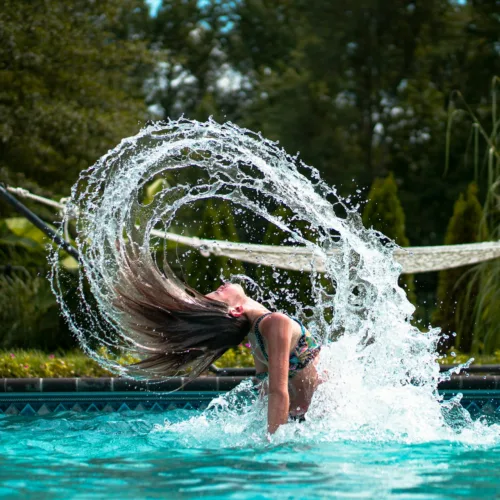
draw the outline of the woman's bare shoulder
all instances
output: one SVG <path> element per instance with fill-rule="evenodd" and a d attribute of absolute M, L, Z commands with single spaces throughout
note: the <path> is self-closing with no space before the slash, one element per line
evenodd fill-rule
<path fill-rule="evenodd" d="M 266 337 L 270 334 L 274 334 L 278 333 L 289 334 L 292 326 L 293 322 L 288 316 L 282 313 L 276 312 L 268 315 L 261 321 L 260 328 L 262 334 Z"/>

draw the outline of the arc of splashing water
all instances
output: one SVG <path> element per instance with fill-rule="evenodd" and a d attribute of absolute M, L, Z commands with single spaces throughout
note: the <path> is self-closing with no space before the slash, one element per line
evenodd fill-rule
<path fill-rule="evenodd" d="M 322 182 L 317 171 L 284 152 L 277 144 L 232 124 L 202 123 L 186 120 L 148 126 L 136 136 L 124 140 L 83 174 L 72 190 L 69 214 L 76 214 L 79 233 L 77 243 L 82 260 L 78 291 L 82 307 L 78 314 L 73 313 L 64 294 L 57 252 L 52 254 L 52 283 L 63 312 L 86 352 L 109 369 L 127 374 L 127 368 L 107 359 L 97 352 L 94 344 L 133 353 L 134 345 L 120 326 L 120 313 L 113 308 L 114 286 L 119 258 L 116 242 L 128 237 L 138 242 L 142 258 L 149 265 L 155 265 L 149 252 L 149 240 L 156 230 L 155 223 L 161 220 L 166 231 L 183 204 L 212 197 L 223 198 L 256 213 L 294 237 L 299 246 L 291 250 L 299 255 L 308 248 L 309 269 L 320 267 L 317 257 L 323 259 L 325 276 L 334 282 L 335 296 L 325 298 L 318 292 L 314 311 L 316 324 L 322 326 L 326 338 L 333 332 L 341 329 L 354 346 L 364 344 L 371 338 L 370 352 L 378 348 L 396 372 L 401 369 L 393 361 L 401 356 L 414 358 L 396 378 L 405 378 L 415 370 L 420 380 L 435 380 L 436 366 L 423 371 L 423 357 L 431 359 L 436 339 L 436 331 L 423 335 L 407 322 L 414 309 L 397 283 L 401 268 L 392 258 L 393 248 L 385 247 L 374 232 L 363 228 L 357 216 L 332 189 Z M 146 208 L 139 203 L 138 192 L 149 180 L 165 171 L 176 171 L 190 167 L 204 169 L 209 179 L 192 186 L 183 184 L 162 190 Z M 323 230 L 323 244 L 318 245 L 293 232 L 284 222 L 268 213 L 264 205 L 246 197 L 243 187 L 289 207 L 298 217 Z M 352 289 L 361 283 L 366 293 L 352 301 Z M 143 227 L 136 228 L 136 217 L 148 212 L 149 219 Z M 336 216 L 333 204 L 327 197 L 343 207 L 346 218 Z M 92 304 L 85 293 L 86 279 L 97 304 Z M 335 311 L 331 321 L 325 319 L 324 312 L 328 309 Z M 209 151 L 208 155 L 192 156 L 195 151 Z M 315 273 L 311 273 L 312 287 L 316 286 Z M 332 231 L 341 236 L 333 240 Z M 331 248 L 339 250 L 334 254 L 328 253 Z"/>
<path fill-rule="evenodd" d="M 63 311 L 86 351 L 109 369 L 127 375 L 127 368 L 105 359 L 94 350 L 88 340 L 133 351 L 112 308 L 113 275 L 116 271 L 115 238 L 122 239 L 124 225 L 128 236 L 143 236 L 141 251 L 151 265 L 148 243 L 155 227 L 150 221 L 144 229 L 134 227 L 137 205 L 137 187 L 147 176 L 158 172 L 153 160 L 162 159 L 152 153 L 159 134 L 166 142 L 163 150 L 172 150 L 172 141 L 186 146 L 186 136 L 200 139 L 210 135 L 211 146 L 226 154 L 233 153 L 240 146 L 249 148 L 251 167 L 266 169 L 266 161 L 281 173 L 288 173 L 306 195 L 308 206 L 296 206 L 289 191 L 280 193 L 281 186 L 276 183 L 276 198 L 300 211 L 299 215 L 321 227 L 339 230 L 340 241 L 327 241 L 326 249 L 305 241 L 297 240 L 325 259 L 325 271 L 328 277 L 336 280 L 336 294 L 330 303 L 318 302 L 316 312 L 329 307 L 334 307 L 333 327 L 337 321 L 344 329 L 344 336 L 322 349 L 320 363 L 331 375 L 318 389 L 308 413 L 309 426 L 317 421 L 321 439 L 332 428 L 358 431 L 362 439 L 368 435 L 375 438 L 401 436 L 403 440 L 441 437 L 444 422 L 436 389 L 439 373 L 435 350 L 438 334 L 436 328 L 422 333 L 408 321 L 412 309 L 397 282 L 401 267 L 393 261 L 393 248 L 386 248 L 377 238 L 377 234 L 360 227 L 359 218 L 339 219 L 326 199 L 328 194 L 338 198 L 335 192 L 321 183 L 314 169 L 309 169 L 312 179 L 297 175 L 296 160 L 262 137 L 230 124 L 219 125 L 212 121 L 204 124 L 183 120 L 146 128 L 135 137 L 127 139 L 82 175 L 82 182 L 72 190 L 71 207 L 83 206 L 78 215 L 79 228 L 89 230 L 78 242 L 83 264 L 79 290 L 83 304 L 82 317 L 73 316 L 61 287 L 57 252 L 53 253 L 52 282 Z M 358 297 L 362 312 L 351 307 L 351 289 L 361 281 L 370 285 L 369 293 Z M 83 279 L 87 277 L 97 300 L 98 315 L 84 295 Z M 259 210 L 261 215 L 284 230 L 284 224 L 257 205 L 249 203 L 246 207 Z M 128 165 L 139 169 L 133 176 L 120 179 L 120 168 Z M 229 160 L 234 169 L 233 174 L 249 175 Z M 204 193 L 206 197 L 221 195 L 215 188 Z M 331 259 L 328 250 L 333 246 L 339 250 Z M 263 190 L 270 189 L 259 180 L 256 187 Z M 215 432 L 220 437 L 220 426 L 216 420 Z M 218 165 L 206 165 L 216 174 Z M 457 401 L 452 401 L 448 408 L 454 411 Z M 175 214 L 174 210 L 168 214 L 169 223 Z M 224 415 L 237 419 L 235 412 Z M 240 197 L 236 201 L 244 205 L 245 199 Z M 108 330 L 98 323 L 105 320 Z M 238 435 L 255 435 L 239 431 Z"/>

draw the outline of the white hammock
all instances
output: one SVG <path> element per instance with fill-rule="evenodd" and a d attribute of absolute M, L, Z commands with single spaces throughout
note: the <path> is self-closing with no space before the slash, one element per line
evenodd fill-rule
<path fill-rule="evenodd" d="M 214 255 L 227 257 L 250 263 L 265 265 L 283 269 L 308 271 L 313 268 L 320 273 L 325 270 L 325 263 L 322 257 L 318 255 L 313 256 L 312 252 L 306 247 L 276 246 L 240 243 L 192 238 L 153 230 L 151 234 L 197 249 L 204 256 Z M 442 270 L 473 264 L 500 257 L 500 242 L 483 242 L 479 243 L 441 246 L 409 247 L 396 250 L 394 255 L 396 259 L 403 267 L 403 273 L 418 273 Z"/>
<path fill-rule="evenodd" d="M 265 265 L 283 269 L 308 271 L 313 268 L 320 273 L 325 270 L 325 262 L 321 256 L 312 254 L 308 248 L 300 247 L 260 245 L 201 239 L 189 237 L 153 230 L 151 234 L 197 249 L 204 256 L 215 255 L 236 259 L 244 262 Z M 396 250 L 394 255 L 396 259 L 403 267 L 403 273 L 418 273 L 443 270 L 474 264 L 500 257 L 500 241 L 456 245 L 411 247 Z M 57 202 L 35 195 L 24 189 L 8 187 L 9 191 L 18 196 L 36 201 L 64 211 L 65 207 L 65 198 Z"/>

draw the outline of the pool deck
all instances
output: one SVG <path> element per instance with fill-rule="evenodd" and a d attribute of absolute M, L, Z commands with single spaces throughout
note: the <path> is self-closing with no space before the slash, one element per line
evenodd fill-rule
<path fill-rule="evenodd" d="M 161 412 L 177 409 L 185 410 L 204 409 L 216 397 L 232 389 L 244 380 L 249 379 L 249 371 L 240 370 L 241 375 L 229 375 L 225 372 L 220 372 L 221 376 L 202 376 L 185 385 L 187 378 L 175 377 L 161 381 L 153 381 L 147 380 L 137 381 L 121 378 L 8 378 L 0 379 L 0 414 L 30 416 L 43 415 L 67 411 L 86 412 L 119 412 L 128 411 L 151 412 Z M 450 380 L 441 382 L 439 386 L 439 393 L 446 399 L 462 393 L 461 404 L 470 412 L 473 418 L 484 417 L 500 421 L 500 375 L 483 374 L 474 375 L 467 374 L 453 375 Z"/>

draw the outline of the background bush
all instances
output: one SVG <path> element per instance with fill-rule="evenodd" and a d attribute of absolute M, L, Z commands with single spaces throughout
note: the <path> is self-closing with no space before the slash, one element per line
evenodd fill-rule
<path fill-rule="evenodd" d="M 253 357 L 249 348 L 242 345 L 231 349 L 230 349 L 220 358 L 215 362 L 215 365 L 220 368 L 245 367 L 254 367 L 254 362 Z"/>
<path fill-rule="evenodd" d="M 391 172 L 386 178 L 379 178 L 375 179 L 368 194 L 368 201 L 364 208 L 362 218 L 365 227 L 372 227 L 381 232 L 390 239 L 395 241 L 399 246 L 406 247 L 410 245 L 409 240 L 406 235 L 405 214 L 398 195 L 398 189 L 394 176 Z M 417 301 L 415 293 L 414 275 L 410 274 L 405 274 L 400 276 L 399 283 L 405 290 L 410 301 L 416 306 Z"/>
<path fill-rule="evenodd" d="M 474 331 L 473 305 L 465 310 L 464 309 L 467 285 L 471 282 L 470 265 L 439 272 L 437 295 L 438 306 L 433 316 L 433 321 L 440 326 L 450 338 L 442 344 L 445 348 L 453 345 L 462 352 L 470 352 L 472 345 L 472 339 Z M 483 212 L 477 197 L 478 189 L 476 183 L 471 183 L 468 188 L 466 194 L 460 194 L 459 198 L 454 205 L 453 214 L 449 223 L 445 239 L 445 244 L 450 245 L 468 243 L 474 243 L 482 240 L 480 228 Z M 476 285 L 469 293 L 471 302 L 477 299 L 478 290 Z M 455 333 L 455 338 L 451 335 Z"/>
<path fill-rule="evenodd" d="M 6 350 L 0 350 L 0 378 L 44 377 L 49 378 L 78 377 L 105 377 L 116 376 L 109 372 L 79 350 L 74 350 L 63 353 L 59 352 L 49 353 L 37 350 L 19 349 Z M 253 359 L 248 348 L 240 346 L 226 352 L 215 364 L 219 368 L 242 367 L 253 367 Z M 117 362 L 130 363 L 136 361 L 131 358 L 119 358 Z"/>
<path fill-rule="evenodd" d="M 54 354 L 33 350 L 17 350 L 0 351 L 0 378 L 10 378 L 37 377 L 53 378 L 76 377 L 109 377 L 114 375 L 101 367 L 93 360 L 78 350 Z M 218 368 L 253 367 L 253 360 L 249 350 L 245 346 L 240 346 L 225 353 L 215 364 Z M 470 355 L 458 351 L 439 360 L 441 364 L 449 364 L 464 363 L 470 359 Z M 475 364 L 483 364 L 500 363 L 500 349 L 490 355 L 476 357 Z M 131 362 L 128 358 L 125 362 Z M 207 372 L 206 375 L 214 375 Z"/>
<path fill-rule="evenodd" d="M 0 378 L 37 377 L 59 378 L 64 377 L 93 377 L 112 376 L 109 372 L 102 368 L 93 360 L 79 351 L 68 352 L 63 355 L 59 354 L 52 354 L 34 350 L 17 350 L 13 350 L 0 352 Z"/>

